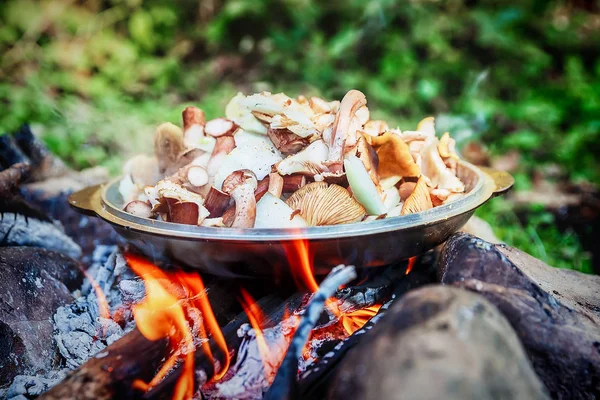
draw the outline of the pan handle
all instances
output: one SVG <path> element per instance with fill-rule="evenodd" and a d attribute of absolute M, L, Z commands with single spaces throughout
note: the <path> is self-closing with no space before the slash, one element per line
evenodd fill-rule
<path fill-rule="evenodd" d="M 515 182 L 514 177 L 510 173 L 487 167 L 479 167 L 482 171 L 491 177 L 495 184 L 495 188 L 492 197 L 496 197 L 500 195 L 507 193 L 513 186 Z"/>
<path fill-rule="evenodd" d="M 71 194 L 68 199 L 69 205 L 75 209 L 79 212 L 94 217 L 98 215 L 95 209 L 94 204 L 99 202 L 97 198 L 100 194 L 101 189 L 103 184 L 91 186 Z"/>

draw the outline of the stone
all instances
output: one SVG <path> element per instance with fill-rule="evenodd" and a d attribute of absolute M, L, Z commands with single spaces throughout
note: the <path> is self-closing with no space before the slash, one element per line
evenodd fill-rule
<path fill-rule="evenodd" d="M 76 262 L 63 254 L 39 248 L 13 247 L 0 247 L 0 387 L 8 385 L 17 374 L 43 373 L 57 368 L 60 360 L 56 345 L 52 339 L 54 328 L 52 317 L 58 308 L 72 301 L 71 290 L 81 285 L 82 277 Z"/>
<path fill-rule="evenodd" d="M 495 307 L 482 297 L 458 288 L 430 285 L 410 292 L 393 305 L 383 318 L 361 342 L 352 350 L 339 366 L 330 391 L 329 399 L 466 399 L 543 399 L 547 398 L 543 385 L 535 374 L 515 333 L 506 320 Z"/>
<path fill-rule="evenodd" d="M 495 245 L 467 234 L 457 233 L 449 239 L 441 253 L 438 265 L 438 274 L 442 283 L 458 286 L 483 295 L 503 313 L 518 334 L 536 371 L 553 398 L 591 399 L 600 394 L 600 276 L 588 275 L 573 271 L 555 269 L 521 251 L 505 245 Z"/>

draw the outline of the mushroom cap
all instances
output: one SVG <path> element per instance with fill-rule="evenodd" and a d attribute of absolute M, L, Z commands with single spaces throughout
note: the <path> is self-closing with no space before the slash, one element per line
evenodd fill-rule
<path fill-rule="evenodd" d="M 391 176 L 412 177 L 418 177 L 421 173 L 419 166 L 415 162 L 410 152 L 409 146 L 404 142 L 400 136 L 391 132 L 387 132 L 382 135 L 377 137 L 368 137 L 378 156 L 379 160 L 378 171 L 380 178 L 386 178 Z"/>
<path fill-rule="evenodd" d="M 167 122 L 158 126 L 154 137 L 154 148 L 155 154 L 158 160 L 160 173 L 163 173 L 170 167 L 176 163 L 180 154 L 184 151 L 185 147 L 183 137 L 183 133 L 181 129 L 175 125 Z"/>
<path fill-rule="evenodd" d="M 417 182 L 416 186 L 411 194 L 405 201 L 402 207 L 401 215 L 404 215 L 418 212 L 433 208 L 432 200 L 431 199 L 428 186 L 423 176 L 421 176 Z"/>
<path fill-rule="evenodd" d="M 292 208 L 300 211 L 300 215 L 306 220 L 309 226 L 335 225 L 360 221 L 365 216 L 366 212 L 365 208 L 353 198 L 347 190 L 340 186 L 333 184 L 330 185 L 325 182 L 313 182 L 302 187 L 288 198 L 286 204 Z"/>
<path fill-rule="evenodd" d="M 182 112 L 182 118 L 183 122 L 184 130 L 185 131 L 190 127 L 194 125 L 199 125 L 204 126 L 206 122 L 205 113 L 200 109 L 194 106 L 187 106 Z"/>
<path fill-rule="evenodd" d="M 255 174 L 251 171 L 247 169 L 233 171 L 223 182 L 222 187 L 222 191 L 227 194 L 231 195 L 233 191 L 237 188 L 242 185 L 249 185 L 252 189 L 253 192 L 257 187 L 258 182 Z"/>

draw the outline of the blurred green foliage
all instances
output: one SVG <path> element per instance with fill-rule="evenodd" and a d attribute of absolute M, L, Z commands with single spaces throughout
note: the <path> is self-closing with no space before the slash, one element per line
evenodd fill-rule
<path fill-rule="evenodd" d="M 284 90 L 290 94 L 315 93 L 338 99 L 351 87 L 364 91 L 375 116 L 411 129 L 425 115 L 437 115 L 439 131 L 447 129 L 461 142 L 478 138 L 496 155 L 514 149 L 523 156 L 517 174 L 519 187 L 527 187 L 533 169 L 546 165 L 559 165 L 569 179 L 600 182 L 600 63 L 600 11 L 594 2 L 578 0 L 433 1 L 354 0 L 321 2 L 316 0 L 183 0 L 96 0 L 77 2 L 70 0 L 7 0 L 0 8 L 0 103 L 0 131 L 15 130 L 22 122 L 37 122 L 43 127 L 43 136 L 54 151 L 77 167 L 104 164 L 117 171 L 123 156 L 150 148 L 153 126 L 164 120 L 179 122 L 179 113 L 185 104 L 197 104 L 211 116 L 217 116 L 235 91 Z M 504 210 L 496 208 L 484 213 L 505 239 L 530 251 L 536 234 L 547 247 L 558 243 L 578 251 L 576 239 L 547 230 L 552 224 L 531 221 L 526 230 L 516 229 Z M 546 261 L 574 260 L 574 255 L 548 255 Z"/>

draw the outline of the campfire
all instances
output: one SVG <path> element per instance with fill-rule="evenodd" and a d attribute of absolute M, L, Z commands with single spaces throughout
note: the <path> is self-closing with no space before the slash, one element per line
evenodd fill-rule
<path fill-rule="evenodd" d="M 599 278 L 552 268 L 518 250 L 464 233 L 453 234 L 446 243 L 418 256 L 390 263 L 368 257 L 330 269 L 331 259 L 318 252 L 319 240 L 285 240 L 279 265 L 286 265 L 284 273 L 269 277 L 219 276 L 192 269 L 184 264 L 156 259 L 119 239 L 105 222 L 70 210 L 64 192 L 81 189 L 99 179 L 62 169 L 58 177 L 42 169 L 53 159 L 29 132 L 21 132 L 29 150 L 19 153 L 28 159 L 0 172 L 0 200 L 2 205 L 0 259 L 0 343 L 2 396 L 11 399 L 58 399 L 161 398 L 250 399 L 315 398 L 333 399 L 405 398 L 589 398 L 600 391 Z M 39 180 L 26 183 L 32 168 Z"/>

